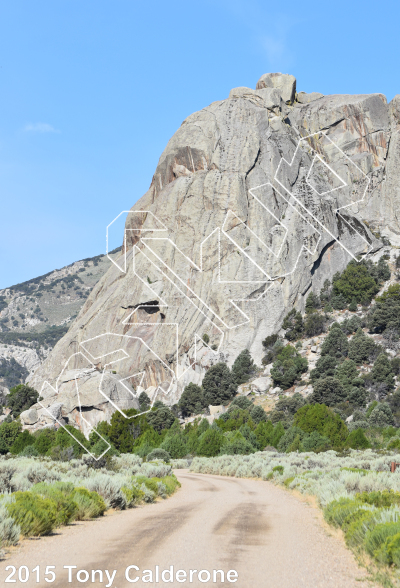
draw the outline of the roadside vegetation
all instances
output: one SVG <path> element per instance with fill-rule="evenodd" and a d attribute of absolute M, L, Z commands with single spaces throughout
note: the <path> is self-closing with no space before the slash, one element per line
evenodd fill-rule
<path fill-rule="evenodd" d="M 170 469 L 191 466 L 193 470 L 245 477 L 267 478 L 316 496 L 325 509 L 351 504 L 351 512 L 389 510 L 396 524 L 400 501 L 393 497 L 400 489 L 400 474 L 392 475 L 388 472 L 390 461 L 400 459 L 400 284 L 393 280 L 387 257 L 383 256 L 376 264 L 370 261 L 352 262 L 330 282 L 326 281 L 319 294 L 311 292 L 306 296 L 304 314 L 294 309 L 284 318 L 281 332 L 265 337 L 263 366 L 256 366 L 248 350 L 242 350 L 231 367 L 221 361 L 208 368 L 201 384 L 188 383 L 177 405 L 169 407 L 158 400 L 147 414 L 137 414 L 150 408 L 151 402 L 145 391 L 139 395 L 140 411 L 115 412 L 109 422 L 101 422 L 88 438 L 74 427 L 42 429 L 33 433 L 22 429 L 20 414 L 38 401 L 38 393 L 26 384 L 15 386 L 6 400 L 8 416 L 0 426 L 0 525 L 0 535 L 4 544 L 12 542 L 6 529 L 20 528 L 19 532 L 45 534 L 64 521 L 87 516 L 84 504 L 93 517 L 102 515 L 102 505 L 91 493 L 96 493 L 108 508 L 124 508 L 173 492 L 177 483 Z M 263 396 L 269 400 L 268 411 L 250 386 L 260 376 L 270 378 L 273 395 L 267 390 Z M 23 512 L 46 512 L 53 522 L 27 530 Z M 391 490 L 394 503 L 384 504 L 363 493 L 385 492 Z M 379 543 L 373 553 L 365 547 L 367 553 L 378 561 L 384 561 L 384 555 L 374 555 L 383 546 Z M 50 478 L 27 473 L 29 468 L 45 470 Z M 346 531 L 347 522 L 327 516 Z M 109 443 L 112 448 L 97 461 L 87 456 L 87 451 L 99 458 L 107 449 Z M 217 415 L 210 416 L 209 406 L 220 406 Z M 387 562 L 396 566 L 397 556 L 388 556 Z M 310 341 L 316 355 L 311 366 Z M 376 526 L 385 523 L 376 513 Z M 55 510 L 45 501 L 52 501 L 58 506 Z M 400 269 L 400 262 L 397 258 L 394 269 Z M 364 549 L 362 541 L 356 548 Z"/>
<path fill-rule="evenodd" d="M 17 544 L 21 535 L 25 537 L 48 535 L 57 528 L 75 521 L 92 519 L 101 516 L 109 509 L 123 510 L 144 503 L 154 502 L 159 497 L 166 498 L 174 492 L 179 485 L 171 466 L 161 461 L 143 462 L 137 455 L 126 455 L 103 458 L 97 461 L 87 455 L 82 459 L 73 459 L 68 462 L 55 461 L 48 457 L 34 458 L 8 456 L 0 458 L 0 538 L 1 548 Z"/>

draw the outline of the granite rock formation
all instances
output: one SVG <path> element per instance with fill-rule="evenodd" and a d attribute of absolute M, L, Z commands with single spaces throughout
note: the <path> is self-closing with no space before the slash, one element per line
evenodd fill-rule
<path fill-rule="evenodd" d="M 389 104 L 383 94 L 324 96 L 318 93 L 296 93 L 296 78 L 283 74 L 264 74 L 253 89 L 240 87 L 231 90 L 229 97 L 189 116 L 170 140 L 159 160 L 149 189 L 127 215 L 122 253 L 94 288 L 67 334 L 61 339 L 30 381 L 39 391 L 45 381 L 43 392 L 48 407 L 61 402 L 63 417 L 81 426 L 76 388 L 83 391 L 85 416 L 92 425 L 119 409 L 138 405 L 132 391 L 146 389 L 173 405 L 188 382 L 200 383 L 207 367 L 222 360 L 231 364 L 241 350 L 249 348 L 256 363 L 261 362 L 263 338 L 280 329 L 284 315 L 293 307 L 304 309 L 305 298 L 311 290 L 318 292 L 327 278 L 344 269 L 351 259 L 371 254 L 383 247 L 378 233 L 400 245 L 400 223 L 396 213 L 400 199 L 400 95 Z M 63 370 L 75 376 L 70 380 L 56 379 Z M 114 375 L 114 384 L 103 384 Z"/>

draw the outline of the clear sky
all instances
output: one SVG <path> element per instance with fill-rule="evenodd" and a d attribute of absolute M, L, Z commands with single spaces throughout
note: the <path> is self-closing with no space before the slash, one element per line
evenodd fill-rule
<path fill-rule="evenodd" d="M 400 90 L 399 31 L 400 3 L 389 0 L 381 3 L 360 0 L 327 2 L 288 0 L 281 3 L 256 0 L 205 0 L 201 2 L 116 0 L 2 0 L 0 10 L 0 288 L 21 282 L 73 262 L 105 251 L 105 227 L 122 210 L 130 208 L 149 187 L 158 159 L 169 139 L 187 115 L 229 95 L 230 88 L 240 86 L 254 87 L 262 73 L 277 71 L 296 75 L 298 91 L 330 93 L 384 93 L 390 101 Z"/>

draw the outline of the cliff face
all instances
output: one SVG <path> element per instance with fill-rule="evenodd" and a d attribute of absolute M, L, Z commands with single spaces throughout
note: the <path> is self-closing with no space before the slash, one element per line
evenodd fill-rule
<path fill-rule="evenodd" d="M 263 338 L 280 329 L 283 317 L 293 306 L 302 309 L 309 290 L 319 291 L 324 281 L 343 269 L 352 258 L 375 251 L 383 246 L 363 221 L 396 244 L 400 239 L 400 224 L 396 214 L 400 196 L 400 95 L 389 104 L 382 94 L 347 96 L 297 93 L 294 76 L 267 74 L 260 79 L 255 90 L 243 87 L 232 89 L 228 99 L 214 103 L 187 118 L 169 142 L 160 159 L 148 191 L 127 214 L 123 251 L 91 293 L 75 322 L 30 381 L 38 389 L 47 381 L 42 393 L 46 404 L 63 403 L 63 415 L 84 427 L 77 407 L 85 406 L 87 423 L 94 424 L 118 408 L 137 405 L 132 389 L 155 391 L 169 404 L 176 402 L 188 381 L 200 382 L 206 367 L 221 360 L 231 363 L 242 349 L 249 348 L 257 364 L 261 362 Z M 73 378 L 79 393 L 68 389 Z"/>

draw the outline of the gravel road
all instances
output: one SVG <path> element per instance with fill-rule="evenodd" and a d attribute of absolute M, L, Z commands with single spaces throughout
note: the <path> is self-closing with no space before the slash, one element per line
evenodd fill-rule
<path fill-rule="evenodd" d="M 11 550 L 5 561 L 1 562 L 0 584 L 5 586 L 6 565 L 14 565 L 18 570 L 12 578 L 18 581 L 10 586 L 67 588 L 108 586 L 115 588 L 126 588 L 130 586 L 187 585 L 194 586 L 221 586 L 234 585 L 241 588 L 363 588 L 372 586 L 366 580 L 366 572 L 358 567 L 350 551 L 346 549 L 341 539 L 329 533 L 322 523 L 317 510 L 284 490 L 268 482 L 189 473 L 179 469 L 176 474 L 182 485 L 175 495 L 164 501 L 123 512 L 115 512 L 95 521 L 74 524 L 60 530 L 53 536 L 23 541 L 20 546 Z M 163 582 L 161 573 L 172 565 L 175 571 L 184 570 L 188 576 L 180 575 L 171 582 Z M 56 579 L 52 584 L 44 580 L 46 566 L 55 565 Z M 27 566 L 31 573 L 28 581 L 22 584 L 18 579 L 19 566 Z M 231 569 L 239 574 L 236 582 L 229 582 L 227 575 Z M 130 583 L 125 576 L 126 567 L 136 565 L 140 571 L 130 568 L 129 577 L 137 582 Z M 213 570 L 223 570 L 224 583 L 219 573 L 213 583 Z M 102 570 L 103 578 L 98 573 L 92 583 L 91 570 Z M 116 570 L 113 582 L 109 583 L 105 570 L 111 574 Z M 71 570 L 71 582 L 68 581 L 68 570 L 63 566 L 77 566 Z M 145 569 L 152 571 L 153 575 L 142 576 Z M 156 566 L 159 566 L 159 583 L 156 582 Z M 31 572 L 39 565 L 39 583 L 36 572 Z M 26 569 L 21 569 L 21 578 L 25 579 Z M 197 573 L 203 569 L 201 582 Z M 190 583 L 190 570 L 198 570 L 192 574 Z M 235 574 L 231 573 L 230 579 L 235 580 Z M 211 574 L 209 582 L 207 571 Z"/>

